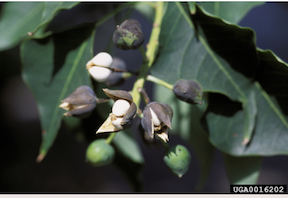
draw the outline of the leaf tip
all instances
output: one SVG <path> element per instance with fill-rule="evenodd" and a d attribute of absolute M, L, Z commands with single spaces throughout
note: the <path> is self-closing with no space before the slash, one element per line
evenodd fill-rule
<path fill-rule="evenodd" d="M 40 153 L 36 159 L 36 162 L 39 163 L 44 159 L 45 155 L 44 153 Z"/>
<path fill-rule="evenodd" d="M 243 146 L 247 145 L 249 143 L 250 139 L 246 138 L 245 137 L 242 143 Z"/>

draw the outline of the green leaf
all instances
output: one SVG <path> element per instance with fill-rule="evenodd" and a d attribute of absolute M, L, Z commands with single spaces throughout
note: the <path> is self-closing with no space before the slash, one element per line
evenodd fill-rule
<path fill-rule="evenodd" d="M 220 17 L 223 19 L 232 23 L 239 23 L 241 19 L 245 16 L 252 7 L 258 6 L 263 4 L 265 2 L 201 2 L 200 4 L 203 9 L 209 13 L 215 16 Z"/>
<path fill-rule="evenodd" d="M 38 29 L 51 21 L 53 17 L 57 14 L 59 10 L 64 9 L 69 9 L 79 3 L 75 2 L 10 2 L 4 4 L 2 10 L 1 14 L 0 27 L 0 51 L 12 48 L 25 38 L 28 37 L 28 32 L 33 33 Z"/>
<path fill-rule="evenodd" d="M 90 60 L 92 56 L 91 52 L 93 33 L 91 37 L 91 34 L 94 25 L 87 25 L 73 30 L 54 35 L 42 40 L 28 40 L 21 45 L 20 52 L 23 65 L 22 74 L 22 78 L 32 91 L 37 102 L 40 118 L 42 130 L 42 143 L 40 149 L 39 162 L 45 156 L 53 143 L 59 127 L 64 110 L 58 107 L 62 100 L 72 93 L 76 88 L 82 85 L 87 85 L 91 86 L 90 78 L 85 66 L 88 60 Z"/>
<path fill-rule="evenodd" d="M 115 145 L 123 155 L 132 161 L 140 164 L 144 163 L 144 159 L 141 151 L 138 144 L 135 140 L 125 133 L 127 131 L 123 131 L 118 133 L 116 133 L 118 134 L 114 137 L 113 142 Z"/>
<path fill-rule="evenodd" d="M 250 185 L 257 184 L 257 181 L 259 176 L 262 163 L 262 157 L 237 157 L 231 156 L 227 154 L 223 154 L 224 162 L 226 167 L 226 171 L 228 176 L 228 178 L 231 184 L 244 185 Z"/>
<path fill-rule="evenodd" d="M 206 132 L 201 125 L 200 120 L 206 110 L 208 103 L 207 97 L 204 93 L 204 99 L 202 105 L 191 105 L 182 101 L 178 100 L 172 91 L 162 86 L 156 85 L 154 90 L 155 100 L 156 101 L 169 104 L 173 108 L 172 129 L 173 130 L 169 130 L 169 135 L 170 133 L 178 135 L 185 140 L 190 143 L 198 159 L 200 167 L 200 177 L 197 185 L 195 189 L 196 191 L 200 191 L 204 186 L 209 174 L 213 161 L 214 152 L 214 148 L 209 141 L 208 136 Z"/>

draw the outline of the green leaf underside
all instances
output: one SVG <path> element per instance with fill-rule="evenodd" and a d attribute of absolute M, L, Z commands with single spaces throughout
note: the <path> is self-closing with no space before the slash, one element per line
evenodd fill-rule
<path fill-rule="evenodd" d="M 262 163 L 262 157 L 234 157 L 227 154 L 223 154 L 224 161 L 228 178 L 231 184 L 240 185 L 250 185 L 257 184 L 257 181 L 259 176 Z"/>
<path fill-rule="evenodd" d="M 75 2 L 10 2 L 4 4 L 2 10 L 0 24 L 0 50 L 5 50 L 13 47 L 16 45 L 26 37 L 28 37 L 28 32 L 32 32 L 51 21 L 54 16 L 56 15 L 59 10 L 64 9 L 69 9 L 79 3 Z"/>
<path fill-rule="evenodd" d="M 206 113 L 206 120 L 208 128 L 210 142 L 219 149 L 224 152 L 234 155 L 268 155 L 287 154 L 288 148 L 286 145 L 288 139 L 287 106 L 284 102 L 287 96 L 285 92 L 287 84 L 287 65 L 272 54 L 262 52 L 256 48 L 254 32 L 248 28 L 244 28 L 231 24 L 226 23 L 220 19 L 211 16 L 205 15 L 197 5 L 196 15 L 190 16 L 184 5 L 169 3 L 166 14 L 163 20 L 159 42 L 160 45 L 158 57 L 152 69 L 151 73 L 157 77 L 173 84 L 179 79 L 196 79 L 201 85 L 204 91 L 218 93 L 225 95 L 232 100 L 241 102 L 240 109 L 232 115 L 227 116 L 220 113 L 210 112 Z M 246 146 L 242 145 L 244 135 L 252 140 Z M 194 32 L 194 25 L 196 24 L 198 40 Z M 251 81 L 254 77 L 260 83 Z M 257 107 L 250 109 L 255 103 L 256 100 Z M 275 84 L 271 83 L 271 79 Z"/>
<path fill-rule="evenodd" d="M 114 137 L 113 142 L 115 145 L 124 156 L 136 163 L 142 164 L 144 161 L 144 157 L 143 159 L 142 153 L 137 143 L 133 138 L 126 134 L 126 131 L 122 131 L 118 133 L 116 133 L 118 134 Z"/>
<path fill-rule="evenodd" d="M 92 45 L 91 38 L 90 36 L 92 31 L 93 25 L 89 25 L 84 27 L 72 30 L 75 35 L 71 34 L 69 35 L 69 31 L 64 33 L 49 37 L 43 40 L 28 40 L 22 44 L 20 50 L 23 67 L 22 73 L 22 77 L 33 93 L 36 99 L 40 116 L 42 130 L 42 142 L 40 150 L 40 154 L 45 155 L 53 143 L 58 131 L 63 113 L 66 111 L 58 107 L 63 99 L 70 95 L 76 88 L 82 85 L 87 85 L 91 86 L 90 78 L 85 66 L 88 60 L 90 60 L 92 56 L 90 49 Z M 71 46 L 70 51 L 62 51 L 56 50 L 65 45 L 67 50 Z M 63 63 L 57 70 L 57 73 L 54 73 L 56 64 Z M 56 40 L 57 35 L 59 36 L 56 43 Z M 74 46 L 76 42 L 78 46 Z M 80 38 L 80 32 L 82 33 Z"/>

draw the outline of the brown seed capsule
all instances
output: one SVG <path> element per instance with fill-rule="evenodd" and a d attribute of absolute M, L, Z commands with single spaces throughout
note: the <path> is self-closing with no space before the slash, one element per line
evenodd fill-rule
<path fill-rule="evenodd" d="M 73 93 L 63 100 L 62 100 L 60 105 L 58 106 L 68 111 L 70 111 L 63 114 L 65 116 L 83 118 L 88 117 L 96 106 L 96 96 L 93 90 L 88 86 L 79 86 Z"/>
<path fill-rule="evenodd" d="M 188 80 L 182 79 L 175 83 L 173 87 L 173 91 L 177 98 L 190 104 L 202 104 L 202 100 L 203 94 L 201 86 L 196 82 L 192 80 Z"/>
<path fill-rule="evenodd" d="M 116 29 L 113 35 L 113 41 L 116 46 L 121 49 L 126 50 L 133 49 L 133 50 L 137 49 L 143 44 L 144 40 L 144 35 L 143 35 L 141 26 L 139 22 L 135 20 L 131 19 L 127 19 Z"/>
<path fill-rule="evenodd" d="M 114 104 L 112 108 L 112 112 L 107 119 L 103 124 L 98 130 L 96 133 L 111 132 L 117 132 L 127 128 L 130 128 L 132 125 L 134 116 L 135 116 L 137 109 L 137 107 L 133 100 L 132 96 L 126 91 L 120 90 L 115 90 L 103 89 L 103 90 L 107 96 L 114 100 Z"/>
<path fill-rule="evenodd" d="M 124 83 L 125 79 L 123 77 L 123 72 L 117 72 L 113 71 L 109 76 L 107 80 L 105 82 L 106 86 L 118 86 Z M 126 64 L 122 59 L 118 58 L 113 58 L 113 61 L 111 66 L 110 67 L 111 69 L 115 69 L 126 70 L 127 68 Z"/>
<path fill-rule="evenodd" d="M 137 120 L 140 121 L 138 124 L 137 122 L 138 126 L 138 130 L 141 138 L 145 145 L 149 147 L 155 147 L 159 148 L 163 145 L 162 144 L 160 140 L 156 135 L 155 138 L 152 139 L 144 129 L 141 124 L 141 121 L 142 120 Z"/>
<path fill-rule="evenodd" d="M 143 117 L 141 121 L 142 126 L 149 136 L 153 139 L 155 134 L 159 137 L 165 142 L 169 140 L 168 137 L 168 128 L 171 128 L 171 122 L 173 115 L 173 111 L 171 107 L 168 104 L 155 102 L 152 102 L 147 105 L 146 106 L 143 111 Z"/>

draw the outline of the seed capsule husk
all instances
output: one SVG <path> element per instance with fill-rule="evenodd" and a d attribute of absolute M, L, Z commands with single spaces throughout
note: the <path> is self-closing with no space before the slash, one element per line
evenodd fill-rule
<path fill-rule="evenodd" d="M 137 49 L 143 44 L 144 40 L 144 35 L 143 35 L 141 26 L 139 22 L 133 19 L 127 19 L 116 29 L 113 35 L 113 41 L 116 46 L 121 49 L 126 50 L 133 49 L 133 50 Z"/>
<path fill-rule="evenodd" d="M 108 78 L 105 82 L 106 86 L 118 86 L 124 83 L 125 79 L 123 77 L 123 73 L 121 72 L 112 72 Z M 127 68 L 126 64 L 122 59 L 115 57 L 113 60 L 112 64 L 110 68 L 113 69 L 127 70 Z"/>
<path fill-rule="evenodd" d="M 161 103 L 156 102 L 152 102 L 147 105 L 148 106 L 149 104 L 149 107 L 153 109 L 153 110 L 157 116 L 164 124 L 170 128 L 172 128 L 171 125 L 171 121 L 172 117 L 170 117 L 168 110 L 167 112 L 167 107 L 162 105 Z"/>
<path fill-rule="evenodd" d="M 152 139 L 154 138 L 154 134 L 158 135 L 164 142 L 168 141 L 168 127 L 171 128 L 171 121 L 173 114 L 172 108 L 168 105 L 167 107 L 167 104 L 163 105 L 165 103 L 152 102 L 145 106 L 145 107 L 143 111 L 143 117 L 141 121 L 141 124 L 143 128 Z M 158 118 L 161 122 L 159 126 L 155 126 L 150 109 L 152 109 Z"/>
<path fill-rule="evenodd" d="M 123 99 L 128 101 L 129 103 L 130 101 L 130 105 L 133 101 L 133 97 L 132 99 L 131 93 L 130 95 L 127 91 L 121 90 L 115 90 L 103 89 L 104 93 L 109 97 L 115 101 L 119 99 Z"/>
<path fill-rule="evenodd" d="M 200 84 L 195 81 L 191 80 L 181 79 L 175 83 L 173 87 L 173 91 L 175 95 L 177 98 L 190 104 L 202 104 L 203 93 Z"/>
<path fill-rule="evenodd" d="M 112 112 L 106 120 L 97 131 L 96 134 L 100 133 L 109 132 L 117 132 L 122 130 L 131 127 L 133 123 L 133 119 L 136 113 L 137 109 L 137 107 L 133 100 L 132 96 L 127 91 L 121 90 L 115 90 L 103 89 L 106 95 L 115 101 L 120 100 L 127 100 L 125 101 L 129 102 L 130 106 L 129 108 L 123 117 L 121 123 L 119 124 L 123 127 L 122 128 L 117 125 L 116 127 L 112 124 L 112 120 L 116 120 L 115 116 Z"/>
<path fill-rule="evenodd" d="M 61 104 L 58 106 L 70 112 L 68 112 L 64 113 L 64 116 L 83 118 L 88 117 L 96 106 L 96 100 L 97 98 L 93 90 L 88 86 L 80 86 L 71 94 L 68 97 L 61 101 Z"/>
<path fill-rule="evenodd" d="M 142 140 L 145 144 L 146 146 L 150 147 L 154 146 L 152 147 L 156 147 L 158 148 L 162 146 L 162 144 L 159 138 L 156 137 L 152 139 L 148 134 L 143 128 L 141 124 L 141 122 L 142 121 L 138 120 L 139 121 L 138 126 L 138 130 L 140 134 Z"/>

